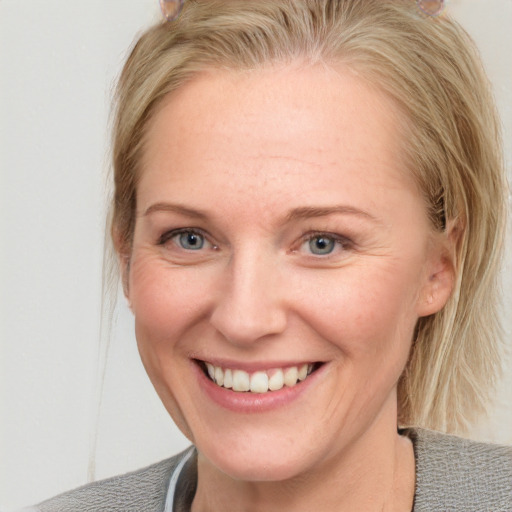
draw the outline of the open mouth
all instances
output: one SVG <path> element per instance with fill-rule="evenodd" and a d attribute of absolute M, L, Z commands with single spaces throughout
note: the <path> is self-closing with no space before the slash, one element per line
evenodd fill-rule
<path fill-rule="evenodd" d="M 202 368 L 204 373 L 209 379 L 220 387 L 237 392 L 266 393 L 279 390 L 285 387 L 293 387 L 304 381 L 315 371 L 320 367 L 322 363 L 306 363 L 296 366 L 291 366 L 283 368 L 273 368 L 250 373 L 240 369 L 223 368 L 204 361 L 197 361 Z"/>

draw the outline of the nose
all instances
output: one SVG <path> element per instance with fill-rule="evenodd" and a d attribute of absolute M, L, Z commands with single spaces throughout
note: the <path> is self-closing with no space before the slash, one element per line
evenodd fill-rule
<path fill-rule="evenodd" d="M 230 343 L 241 346 L 247 346 L 266 337 L 282 333 L 286 329 L 287 315 L 284 299 L 285 291 L 279 278 L 278 265 L 276 261 L 251 252 L 251 254 L 233 256 L 227 267 L 217 294 L 210 322 Z"/>

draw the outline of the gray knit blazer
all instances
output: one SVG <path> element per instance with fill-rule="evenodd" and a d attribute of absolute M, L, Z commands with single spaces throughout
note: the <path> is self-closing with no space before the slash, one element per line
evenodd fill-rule
<path fill-rule="evenodd" d="M 416 463 L 416 488 L 413 512 L 512 512 L 512 447 L 493 445 L 471 441 L 422 429 L 410 429 L 403 432 L 413 441 Z M 90 484 L 58 496 L 25 511 L 46 512 L 163 512 L 170 476 L 183 457 L 183 453 L 174 457 L 135 472 Z M 197 461 L 193 456 L 182 470 L 176 490 L 174 512 L 189 512 L 197 482 Z"/>

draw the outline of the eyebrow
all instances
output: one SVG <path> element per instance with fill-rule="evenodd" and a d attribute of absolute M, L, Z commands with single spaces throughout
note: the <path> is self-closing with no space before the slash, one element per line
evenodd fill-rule
<path fill-rule="evenodd" d="M 354 215 L 362 217 L 375 222 L 380 223 L 379 219 L 378 219 L 366 211 L 350 206 L 340 205 L 339 206 L 323 207 L 302 207 L 294 209 L 287 215 L 286 220 L 288 222 L 310 218 L 323 217 L 335 214 Z"/>
<path fill-rule="evenodd" d="M 142 216 L 147 216 L 155 212 L 168 212 L 175 213 L 194 218 L 201 220 L 205 220 L 209 217 L 206 213 L 199 210 L 189 208 L 179 204 L 167 203 L 157 203 L 152 205 L 146 209 Z"/>
<path fill-rule="evenodd" d="M 323 217 L 335 214 L 354 215 L 362 217 L 375 222 L 380 223 L 379 219 L 365 211 L 351 206 L 341 205 L 336 206 L 322 207 L 311 206 L 295 208 L 286 215 L 285 222 L 291 222 L 310 218 Z M 209 216 L 207 213 L 200 210 L 189 208 L 183 205 L 171 203 L 161 202 L 152 205 L 146 209 L 142 216 L 147 216 L 155 212 L 168 212 L 175 213 L 200 220 L 207 220 Z"/>

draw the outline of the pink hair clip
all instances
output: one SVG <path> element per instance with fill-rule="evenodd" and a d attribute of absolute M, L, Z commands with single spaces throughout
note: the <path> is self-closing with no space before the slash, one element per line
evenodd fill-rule
<path fill-rule="evenodd" d="M 444 9 L 446 5 L 446 0 L 417 0 L 417 4 L 420 10 L 426 14 L 430 16 L 439 16 Z"/>
<path fill-rule="evenodd" d="M 176 19 L 179 15 L 184 4 L 185 0 L 159 0 L 159 2 L 162 14 L 167 21 L 172 21 Z"/>

